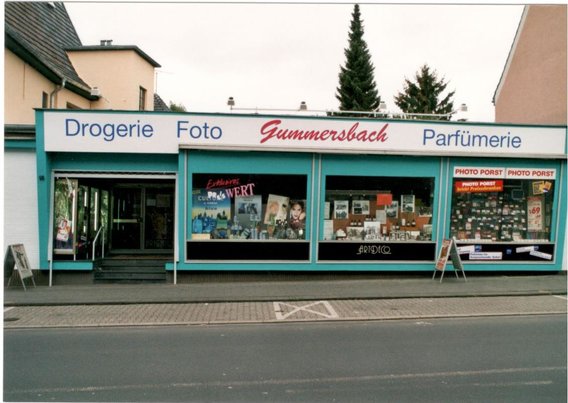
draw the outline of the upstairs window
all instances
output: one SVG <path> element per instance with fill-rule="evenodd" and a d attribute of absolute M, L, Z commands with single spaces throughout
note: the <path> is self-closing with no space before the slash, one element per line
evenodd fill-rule
<path fill-rule="evenodd" d="M 145 107 L 146 103 L 147 91 L 145 88 L 141 87 L 139 89 L 139 110 L 143 110 L 147 109 Z"/>

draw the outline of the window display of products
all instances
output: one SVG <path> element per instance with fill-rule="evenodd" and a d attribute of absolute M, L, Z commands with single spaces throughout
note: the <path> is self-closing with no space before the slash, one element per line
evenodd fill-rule
<path fill-rule="evenodd" d="M 323 240 L 350 241 L 432 241 L 432 209 L 434 185 L 434 178 L 378 177 L 327 176 L 326 181 L 326 201 L 332 208 L 333 216 L 324 223 Z"/>
<path fill-rule="evenodd" d="M 450 235 L 458 240 L 470 240 L 490 242 L 518 242 L 529 241 L 550 242 L 550 225 L 552 213 L 552 203 L 554 196 L 554 181 L 514 180 L 491 179 L 473 180 L 455 179 L 453 185 L 452 209 L 450 221 Z"/>
<path fill-rule="evenodd" d="M 306 238 L 306 214 L 305 207 L 307 180 L 306 175 L 232 174 L 193 174 L 191 221 L 191 239 L 196 240 L 222 239 L 237 240 L 301 240 Z"/>

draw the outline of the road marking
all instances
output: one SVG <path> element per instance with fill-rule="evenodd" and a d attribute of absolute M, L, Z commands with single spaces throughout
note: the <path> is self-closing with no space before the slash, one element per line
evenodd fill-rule
<path fill-rule="evenodd" d="M 555 367 L 531 367 L 473 370 L 422 373 L 376 374 L 353 376 L 318 378 L 295 378 L 279 379 L 210 381 L 204 382 L 200 381 L 190 382 L 150 384 L 152 383 L 115 385 L 55 387 L 22 389 L 7 390 L 4 386 L 4 397 L 11 395 L 37 393 L 45 394 L 50 393 L 75 393 L 115 391 L 168 389 L 177 388 L 230 387 L 253 387 L 271 385 L 279 386 L 306 385 L 315 385 L 329 383 L 344 383 L 378 381 L 384 381 L 391 382 L 397 380 L 428 379 L 440 379 L 453 378 L 457 380 L 473 376 L 480 376 L 514 374 L 530 374 L 553 372 L 566 372 L 566 366 L 559 366 Z M 548 381 L 540 381 L 539 384 L 549 384 Z M 449 383 L 447 387 L 451 387 L 454 381 Z M 530 382 L 534 384 L 535 380 Z"/>
<path fill-rule="evenodd" d="M 9 307 L 4 309 L 4 313 L 5 313 L 15 308 L 13 307 Z"/>
<path fill-rule="evenodd" d="M 568 300 L 568 297 L 564 296 L 557 295 L 553 295 L 553 297 L 560 298 L 558 299 Z"/>
<path fill-rule="evenodd" d="M 289 303 L 279 302 L 273 302 L 276 318 L 278 320 L 284 320 L 288 318 L 294 314 L 301 311 L 307 312 L 327 318 L 338 318 L 339 316 L 328 301 L 318 301 L 301 306 L 297 306 Z M 310 308 L 318 305 L 324 306 L 327 311 L 327 313 L 316 311 Z M 285 306 L 293 308 L 290 312 L 284 313 L 282 308 Z"/>

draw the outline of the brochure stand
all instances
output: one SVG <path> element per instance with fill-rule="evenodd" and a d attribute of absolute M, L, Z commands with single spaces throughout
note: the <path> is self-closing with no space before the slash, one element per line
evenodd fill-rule
<path fill-rule="evenodd" d="M 467 281 L 461 260 L 459 254 L 455 238 L 450 239 L 443 239 L 442 246 L 439 257 L 436 264 L 432 279 L 434 279 L 438 271 L 442 272 L 441 273 L 440 283 L 442 282 L 444 275 L 449 256 L 451 258 L 452 265 L 457 278 L 459 278 L 458 271 L 461 271 L 464 281 Z"/>

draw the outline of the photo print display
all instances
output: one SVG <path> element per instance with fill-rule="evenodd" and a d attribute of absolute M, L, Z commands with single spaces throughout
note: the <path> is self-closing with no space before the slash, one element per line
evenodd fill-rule
<path fill-rule="evenodd" d="M 349 201 L 347 200 L 335 200 L 334 203 L 334 219 L 347 219 L 349 216 Z"/>
<path fill-rule="evenodd" d="M 289 197 L 272 194 L 269 194 L 267 202 L 266 210 L 264 218 L 264 224 L 269 225 L 275 225 L 279 221 L 286 221 L 287 217 L 289 201 Z"/>

